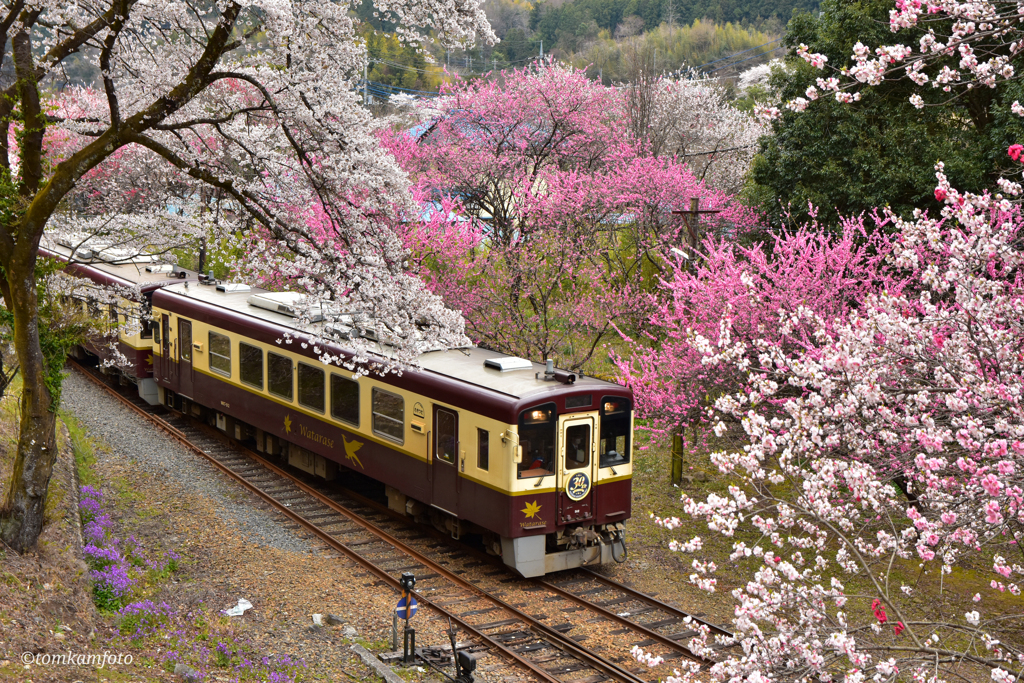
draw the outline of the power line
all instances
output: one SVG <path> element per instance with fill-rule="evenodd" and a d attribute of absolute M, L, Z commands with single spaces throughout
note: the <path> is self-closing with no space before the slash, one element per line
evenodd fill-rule
<path fill-rule="evenodd" d="M 785 46 L 780 45 L 773 49 L 732 63 L 726 64 L 709 71 L 708 73 L 713 73 L 719 70 L 725 69 L 751 60 L 760 58 L 779 50 L 785 49 Z"/>
<path fill-rule="evenodd" d="M 764 47 L 773 43 L 780 41 L 781 37 L 767 42 L 763 44 L 746 49 L 739 52 L 733 53 L 724 57 L 716 59 L 693 68 L 697 70 L 718 62 L 731 59 L 741 54 Z"/>

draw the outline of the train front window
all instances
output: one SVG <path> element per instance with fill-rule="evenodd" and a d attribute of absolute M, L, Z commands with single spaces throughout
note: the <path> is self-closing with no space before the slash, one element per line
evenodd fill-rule
<path fill-rule="evenodd" d="M 268 389 L 270 393 L 291 402 L 293 395 L 293 366 L 290 358 L 268 352 L 267 356 L 268 372 Z"/>
<path fill-rule="evenodd" d="M 600 461 L 600 467 L 609 467 L 628 463 L 630 457 L 631 407 L 629 399 L 618 397 L 604 397 L 601 402 Z"/>
<path fill-rule="evenodd" d="M 552 403 L 527 409 L 520 414 L 518 428 L 520 445 L 522 449 L 523 457 L 517 468 L 519 478 L 542 476 L 554 473 L 554 465 L 556 434 L 556 406 Z"/>
<path fill-rule="evenodd" d="M 567 470 L 583 469 L 590 466 L 591 448 L 591 426 L 587 424 L 572 425 L 566 429 L 566 459 L 565 466 Z"/>

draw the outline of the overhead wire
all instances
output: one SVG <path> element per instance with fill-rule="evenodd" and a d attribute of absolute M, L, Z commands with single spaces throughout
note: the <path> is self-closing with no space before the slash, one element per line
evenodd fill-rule
<path fill-rule="evenodd" d="M 397 91 L 414 95 L 436 97 L 441 93 L 434 91 L 429 91 L 395 86 L 373 81 L 366 81 L 367 91 L 379 96 L 388 97 Z M 723 61 L 732 60 L 741 55 L 780 42 L 781 37 L 767 42 L 697 66 L 688 68 L 687 71 L 696 71 Z M 370 58 L 369 62 L 383 65 L 388 67 L 411 72 L 437 75 L 442 76 L 443 72 L 433 71 L 399 63 L 391 60 Z M 710 74 L 756 59 L 761 58 L 785 48 L 782 44 L 771 49 L 737 61 L 731 61 L 706 72 Z M 476 71 L 455 67 L 456 73 L 482 75 L 491 71 L 498 66 L 496 62 L 492 61 L 492 69 L 485 71 Z M 509 62 L 502 62 L 502 68 L 516 64 L 536 60 L 536 55 L 531 57 Z"/>
<path fill-rule="evenodd" d="M 717 71 L 738 65 L 751 60 L 760 58 L 779 50 L 785 49 L 785 46 L 780 45 L 771 50 L 734 62 L 729 63 L 708 71 L 708 73 L 714 73 Z"/>
<path fill-rule="evenodd" d="M 691 68 L 695 69 L 701 69 L 712 64 L 725 60 L 731 59 L 741 54 L 764 47 L 773 43 L 780 41 L 783 38 L 779 37 L 763 44 L 746 49 L 739 52 L 733 53 L 724 57 L 716 59 Z"/>

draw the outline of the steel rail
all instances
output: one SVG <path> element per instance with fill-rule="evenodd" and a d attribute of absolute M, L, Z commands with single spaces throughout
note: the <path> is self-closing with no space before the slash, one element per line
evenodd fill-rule
<path fill-rule="evenodd" d="M 558 586 L 543 578 L 524 579 L 524 581 L 531 581 L 575 604 L 582 606 L 636 632 L 640 635 L 660 642 L 687 657 L 703 665 L 713 664 L 709 660 L 693 653 L 686 645 L 616 613 Z M 712 623 L 698 618 L 642 592 L 596 573 L 592 569 L 580 567 L 574 570 L 588 573 L 588 578 L 592 578 L 613 590 L 618 590 L 638 601 L 684 619 L 689 618 L 693 622 L 708 626 L 711 632 L 733 638 L 732 633 Z M 383 513 L 399 519 L 401 515 L 375 501 L 349 489 L 343 489 L 348 496 Z M 498 568 L 508 568 L 493 557 L 470 548 L 474 556 Z M 447 539 L 446 535 L 439 532 L 430 525 L 420 525 L 420 528 L 439 539 Z"/>
<path fill-rule="evenodd" d="M 589 577 L 613 589 L 625 592 L 635 599 L 658 609 L 685 617 L 689 617 L 693 622 L 709 627 L 709 632 L 735 639 L 735 634 L 712 623 L 689 614 L 652 596 L 615 581 L 588 568 L 581 568 L 580 570 L 587 573 Z"/>
<path fill-rule="evenodd" d="M 646 637 L 669 647 L 702 664 L 708 664 L 707 660 L 693 653 L 687 646 L 664 635 L 619 615 L 604 607 L 572 593 L 555 585 L 544 579 L 534 579 L 536 583 L 540 584 L 550 591 L 557 594 L 563 598 L 596 612 L 606 618 L 637 632 Z M 691 615 L 685 615 L 693 619 Z"/>
<path fill-rule="evenodd" d="M 462 579 L 386 532 L 356 515 L 243 446 L 231 441 L 231 446 L 242 452 L 271 472 L 286 479 L 300 490 L 399 550 L 403 551 L 449 581 L 519 618 L 527 625 L 543 633 L 544 637 L 561 649 L 580 659 L 597 671 L 628 683 L 648 683 L 633 674 L 589 652 L 567 637 Z M 184 433 L 160 418 L 138 406 L 73 360 L 68 360 L 86 377 L 190 450 L 204 457 L 219 470 L 334 549 L 352 559 L 396 590 L 401 590 L 400 582 L 388 573 L 341 542 L 248 481 L 191 441 Z M 447 617 L 471 634 L 549 683 L 564 683 L 547 671 L 480 631 L 461 618 L 414 591 L 422 603 Z M 209 435 L 227 441 L 226 437 L 215 432 Z"/>

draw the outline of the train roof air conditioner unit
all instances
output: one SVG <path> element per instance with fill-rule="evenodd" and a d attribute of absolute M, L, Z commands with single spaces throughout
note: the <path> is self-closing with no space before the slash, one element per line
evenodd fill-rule
<path fill-rule="evenodd" d="M 525 369 L 533 369 L 533 363 L 526 359 L 518 357 L 500 357 L 488 359 L 484 361 L 484 366 L 490 368 L 496 369 L 502 372 Z"/>
<path fill-rule="evenodd" d="M 270 292 L 250 295 L 247 300 L 248 304 L 257 308 L 275 312 L 295 318 L 303 314 L 307 314 L 310 322 L 317 322 L 324 319 L 318 304 L 307 308 L 305 304 L 307 298 L 305 294 L 294 292 Z"/>
<path fill-rule="evenodd" d="M 228 293 L 234 293 L 247 292 L 251 291 L 251 287 L 249 285 L 242 283 L 223 283 L 216 286 L 217 291 Z"/>

